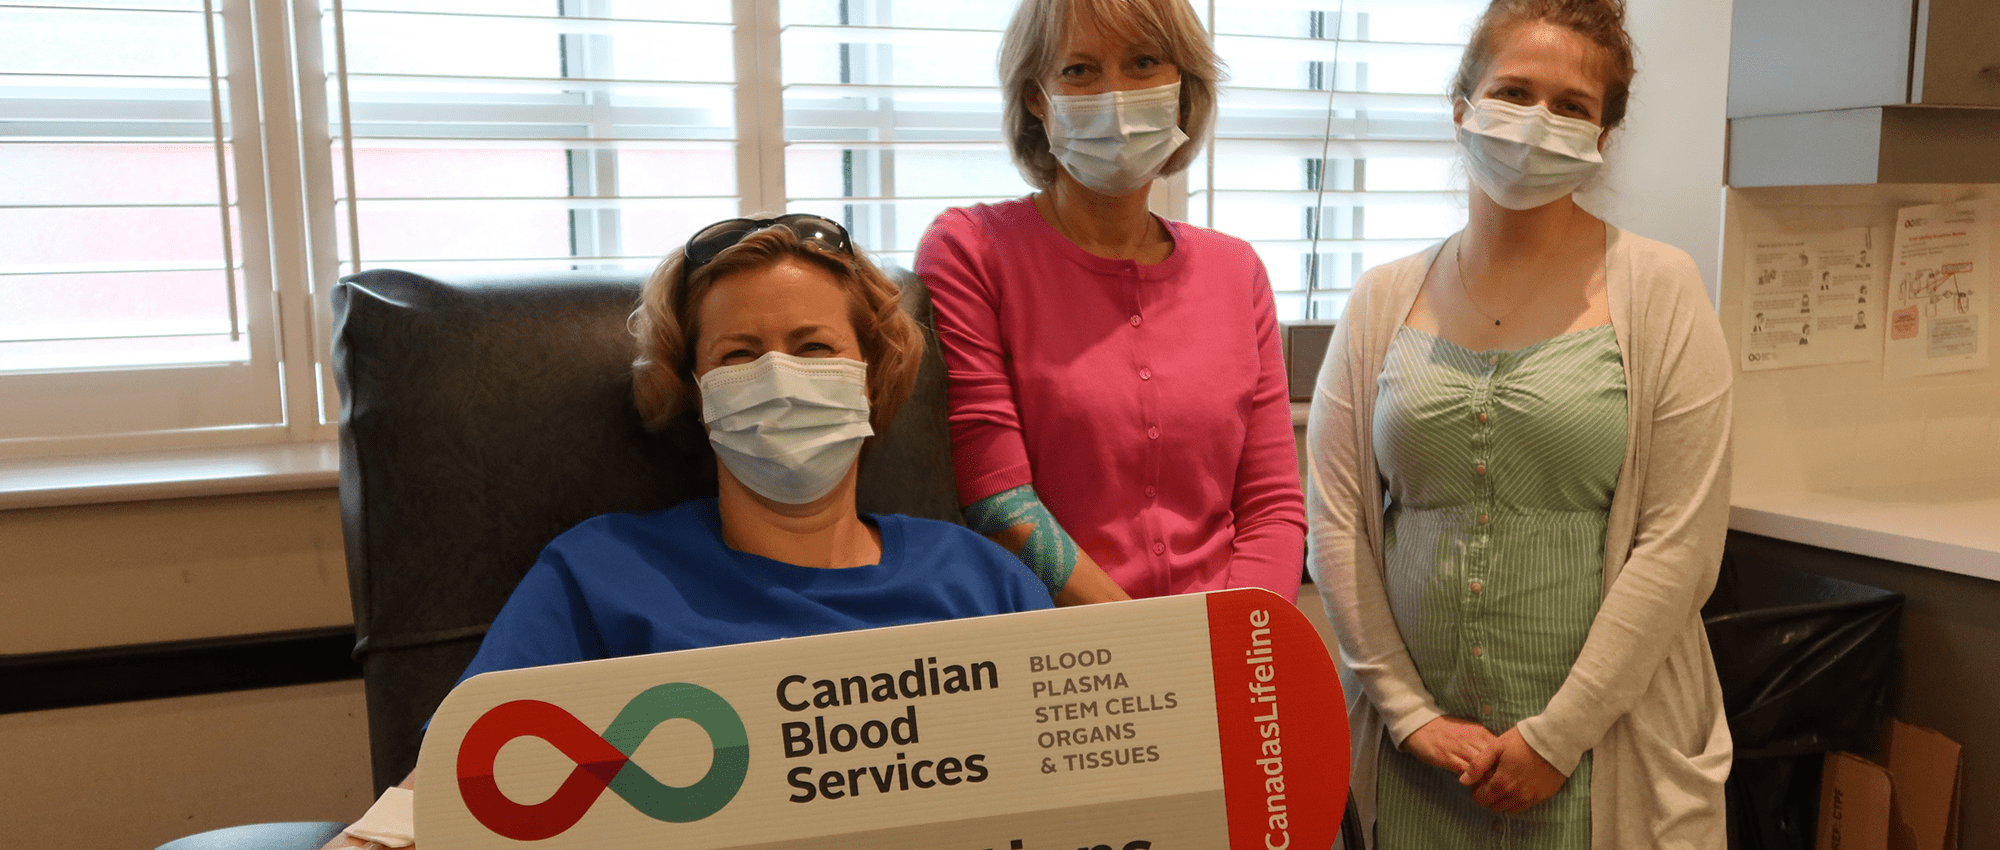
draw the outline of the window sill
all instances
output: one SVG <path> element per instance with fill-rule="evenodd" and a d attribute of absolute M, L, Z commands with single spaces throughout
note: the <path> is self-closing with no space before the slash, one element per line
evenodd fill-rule
<path fill-rule="evenodd" d="M 318 442 L 150 451 L 62 457 L 0 460 L 0 510 L 67 506 L 164 499 L 333 488 L 338 485 L 339 451 L 335 442 Z"/>

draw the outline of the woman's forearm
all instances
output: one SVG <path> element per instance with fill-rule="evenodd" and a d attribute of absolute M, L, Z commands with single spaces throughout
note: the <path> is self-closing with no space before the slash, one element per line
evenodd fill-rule
<path fill-rule="evenodd" d="M 1065 586 L 1054 598 L 1058 606 L 1065 606 L 1127 600 L 1133 598 L 1119 585 L 1086 553 L 1079 550 L 1077 564 Z"/>
<path fill-rule="evenodd" d="M 969 527 L 993 540 L 1015 554 L 1043 581 L 1058 604 L 1068 605 L 1117 600 L 1130 598 L 1087 553 L 1083 552 L 1042 503 L 1031 485 L 1022 485 L 989 496 L 965 507 L 965 516 Z"/>

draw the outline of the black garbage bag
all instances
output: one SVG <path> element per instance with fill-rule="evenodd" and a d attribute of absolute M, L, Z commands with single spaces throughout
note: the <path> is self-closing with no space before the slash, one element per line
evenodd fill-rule
<path fill-rule="evenodd" d="M 1836 750 L 1865 751 L 1882 724 L 1895 657 L 1903 596 L 1899 593 L 1854 582 L 1763 565 L 1726 555 L 1715 591 L 1702 612 L 1716 663 L 1736 755 L 1727 788 L 1730 850 L 1811 850 L 1815 835 L 1823 753 Z"/>

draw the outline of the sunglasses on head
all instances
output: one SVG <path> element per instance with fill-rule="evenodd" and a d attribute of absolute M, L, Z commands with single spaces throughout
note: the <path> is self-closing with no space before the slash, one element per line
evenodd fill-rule
<path fill-rule="evenodd" d="M 817 215 L 797 213 L 765 219 L 735 218 L 714 223 L 695 233 L 689 240 L 684 250 L 686 272 L 691 273 L 712 261 L 721 253 L 754 233 L 777 226 L 784 226 L 806 241 L 838 254 L 852 256 L 849 234 L 839 223 Z"/>

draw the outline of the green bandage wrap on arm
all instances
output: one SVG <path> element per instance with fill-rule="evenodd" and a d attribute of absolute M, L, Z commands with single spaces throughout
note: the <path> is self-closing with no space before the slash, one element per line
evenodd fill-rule
<path fill-rule="evenodd" d="M 1052 596 L 1060 592 L 1067 583 L 1079 560 L 1079 550 L 1074 540 L 1059 525 L 1043 504 L 1031 485 L 1023 485 L 990 496 L 967 506 L 964 513 L 968 528 L 985 535 L 996 535 L 1016 526 L 1027 524 L 1032 527 L 1028 538 L 1016 554 L 1047 586 Z"/>

